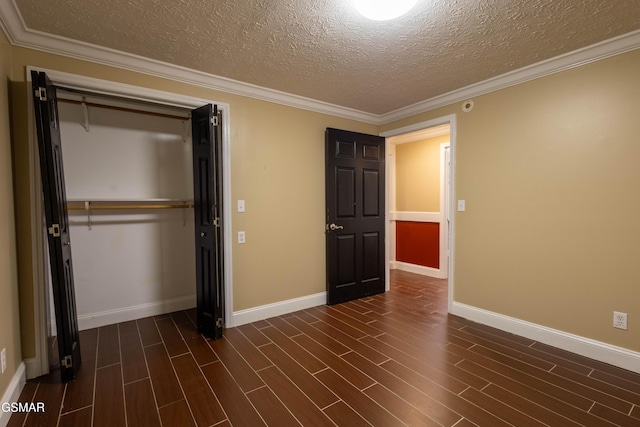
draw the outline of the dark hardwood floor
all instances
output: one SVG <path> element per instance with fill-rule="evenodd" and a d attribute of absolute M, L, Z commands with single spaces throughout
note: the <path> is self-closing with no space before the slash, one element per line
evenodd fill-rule
<path fill-rule="evenodd" d="M 196 331 L 191 310 L 81 332 L 83 364 L 76 382 L 66 385 L 58 384 L 56 374 L 27 382 L 20 401 L 45 402 L 45 413 L 14 414 L 8 426 L 241 426 L 366 426 L 561 426 L 640 426 L 640 375 L 446 314 L 447 282 L 413 274 L 393 271 L 391 290 L 385 294 L 329 307 L 323 306 L 226 330 L 222 341 L 204 340 Z"/>

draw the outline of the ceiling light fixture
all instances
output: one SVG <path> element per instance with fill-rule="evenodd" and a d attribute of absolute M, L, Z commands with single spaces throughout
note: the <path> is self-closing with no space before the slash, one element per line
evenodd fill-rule
<path fill-rule="evenodd" d="M 362 15 L 369 19 L 381 21 L 394 19 L 406 13 L 415 6 L 418 0 L 352 0 L 355 7 Z"/>

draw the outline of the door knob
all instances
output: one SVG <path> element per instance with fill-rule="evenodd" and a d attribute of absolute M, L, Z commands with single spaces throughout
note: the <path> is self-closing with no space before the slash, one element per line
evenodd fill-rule
<path fill-rule="evenodd" d="M 205 237 L 206 235 L 206 233 L 205 232 L 201 232 L 200 235 L 201 237 Z"/>
<path fill-rule="evenodd" d="M 344 228 L 343 226 L 337 225 L 335 223 L 331 223 L 328 227 L 331 231 L 340 230 Z"/>

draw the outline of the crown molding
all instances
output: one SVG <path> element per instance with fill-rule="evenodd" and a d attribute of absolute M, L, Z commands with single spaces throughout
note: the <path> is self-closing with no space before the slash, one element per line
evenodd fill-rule
<path fill-rule="evenodd" d="M 15 45 L 16 41 L 15 34 L 20 31 L 26 28 L 26 26 L 15 4 L 14 0 L 0 0 L 0 27 L 4 32 L 11 44 Z"/>
<path fill-rule="evenodd" d="M 14 0 L 0 0 L 0 25 L 13 45 L 56 54 L 163 78 L 251 98 L 376 125 L 383 125 L 448 105 L 580 66 L 640 48 L 640 30 L 614 38 L 492 78 L 380 115 L 369 113 L 263 87 L 127 53 L 34 30 L 27 28 Z"/>
<path fill-rule="evenodd" d="M 379 116 L 380 124 L 386 124 L 468 99 L 513 86 L 543 77 L 571 69 L 640 48 L 640 30 L 620 36 L 543 61 L 452 91 Z"/>

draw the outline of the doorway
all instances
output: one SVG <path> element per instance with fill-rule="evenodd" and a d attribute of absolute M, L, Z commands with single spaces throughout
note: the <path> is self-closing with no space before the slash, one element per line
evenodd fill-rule
<path fill-rule="evenodd" d="M 453 290 L 453 270 L 454 220 L 452 206 L 454 183 L 455 139 L 455 114 L 390 131 L 380 134 L 386 138 L 387 154 L 387 237 L 387 283 L 390 283 L 390 270 L 397 269 L 424 275 L 447 281 L 448 297 L 448 308 L 451 309 Z M 430 157 L 431 173 L 420 173 L 418 177 L 405 175 L 425 167 L 421 164 L 407 165 L 407 159 L 413 162 L 423 161 L 425 156 Z M 411 180 L 413 189 L 402 188 Z M 420 156 L 415 155 L 421 151 Z"/>
<path fill-rule="evenodd" d="M 89 92 L 147 103 L 151 105 L 189 110 L 212 102 L 207 100 L 184 96 L 117 83 L 48 70 L 37 69 L 36 71 L 46 72 L 55 85 L 83 92 Z M 224 263 L 221 268 L 225 271 L 223 286 L 225 294 L 225 321 L 227 327 L 232 326 L 232 303 L 231 234 L 230 171 L 229 126 L 223 126 L 221 138 L 222 167 L 224 175 L 222 179 L 222 197 L 226 222 L 222 230 L 224 237 Z M 47 288 L 47 258 L 40 256 L 33 263 L 33 276 L 46 279 L 35 283 L 45 283 L 46 285 L 34 288 L 35 315 L 36 356 L 27 367 L 27 376 L 31 378 L 48 373 L 46 296 Z M 31 221 L 34 232 L 34 247 L 44 247 L 45 236 L 41 226 L 42 210 L 40 197 L 43 192 L 38 185 L 39 177 L 34 173 L 31 177 L 31 187 L 35 189 L 32 195 L 31 203 L 33 207 Z M 34 127 L 32 114 L 29 114 L 30 144 L 30 152 L 32 165 L 38 162 L 37 142 L 32 130 Z M 217 103 L 225 120 L 229 120 L 229 105 Z M 28 90 L 29 111 L 33 110 L 32 91 Z M 31 68 L 28 68 L 28 77 L 31 73 Z M 180 216 L 176 208 L 175 213 Z"/>

